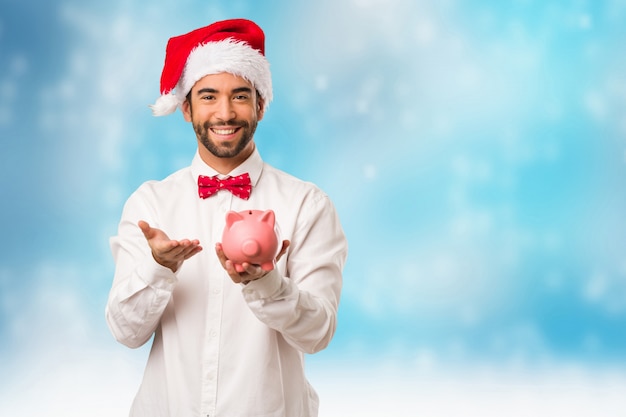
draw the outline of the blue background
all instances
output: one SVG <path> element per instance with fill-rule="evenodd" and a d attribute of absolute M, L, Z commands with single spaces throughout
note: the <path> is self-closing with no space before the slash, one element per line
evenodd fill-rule
<path fill-rule="evenodd" d="M 266 31 L 266 54 L 271 64 L 275 98 L 255 137 L 265 161 L 322 187 L 336 203 L 350 243 L 338 332 L 329 349 L 308 359 L 316 387 L 330 398 L 324 416 L 344 410 L 374 412 L 362 393 L 339 392 L 341 376 L 367 390 L 367 381 L 388 381 L 376 389 L 398 416 L 421 401 L 398 403 L 397 386 L 409 395 L 420 390 L 414 381 L 467 381 L 456 390 L 443 383 L 439 395 L 459 395 L 477 374 L 500 375 L 484 379 L 507 392 L 518 383 L 553 387 L 577 381 L 577 391 L 551 391 L 556 402 L 525 390 L 535 415 L 556 410 L 592 415 L 601 406 L 606 416 L 624 409 L 626 388 L 626 192 L 626 1 L 492 1 L 322 0 L 311 2 L 273 1 L 48 1 L 0 0 L 0 219 L 3 238 L 0 261 L 0 415 L 30 415 L 43 407 L 48 415 L 125 415 L 140 379 L 147 348 L 131 351 L 111 339 L 102 314 L 114 270 L 107 239 L 114 234 L 124 200 L 142 181 L 161 178 L 190 163 L 197 142 L 190 127 L 179 114 L 155 119 L 146 106 L 157 99 L 166 39 L 220 19 L 245 16 L 258 22 Z M 485 400 L 477 415 L 506 408 L 483 390 L 465 401 Z M 446 415 L 445 402 L 431 402 L 432 415 Z"/>

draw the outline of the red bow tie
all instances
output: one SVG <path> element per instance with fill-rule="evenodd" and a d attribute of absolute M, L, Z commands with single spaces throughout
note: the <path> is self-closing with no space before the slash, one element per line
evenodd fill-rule
<path fill-rule="evenodd" d="M 198 177 L 199 197 L 204 199 L 209 197 L 223 189 L 230 191 L 234 195 L 245 200 L 249 199 L 251 192 L 251 183 L 249 173 L 245 173 L 234 177 L 228 177 L 222 180 L 221 180 L 216 176 L 210 177 L 201 175 Z"/>

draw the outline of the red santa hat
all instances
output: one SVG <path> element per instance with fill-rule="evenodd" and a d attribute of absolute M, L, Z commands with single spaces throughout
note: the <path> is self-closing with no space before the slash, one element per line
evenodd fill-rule
<path fill-rule="evenodd" d="M 160 89 L 161 95 L 151 107 L 154 115 L 159 116 L 171 114 L 180 106 L 195 83 L 207 75 L 225 72 L 242 77 L 252 84 L 264 100 L 264 111 L 272 99 L 272 87 L 269 63 L 265 57 L 264 34 L 261 28 L 253 22 L 245 19 L 232 19 L 217 22 L 210 25 L 176 37 L 170 38 L 166 48 L 166 56 L 161 78 Z"/>

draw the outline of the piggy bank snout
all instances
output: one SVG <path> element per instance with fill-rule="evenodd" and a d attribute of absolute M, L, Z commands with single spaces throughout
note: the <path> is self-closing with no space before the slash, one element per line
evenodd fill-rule
<path fill-rule="evenodd" d="M 241 250 L 244 255 L 248 257 L 254 257 L 260 254 L 261 250 L 261 246 L 257 240 L 253 239 L 247 239 L 243 242 L 242 243 Z"/>

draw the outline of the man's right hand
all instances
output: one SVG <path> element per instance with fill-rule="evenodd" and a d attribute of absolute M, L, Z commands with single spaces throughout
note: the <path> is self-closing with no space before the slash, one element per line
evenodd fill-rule
<path fill-rule="evenodd" d="M 203 250 L 198 240 L 190 240 L 186 239 L 178 241 L 172 240 L 161 230 L 156 228 L 152 228 L 147 222 L 140 220 L 138 224 L 146 239 L 151 249 L 153 257 L 157 263 L 172 270 L 173 272 L 177 271 L 184 260 L 188 259 Z"/>

